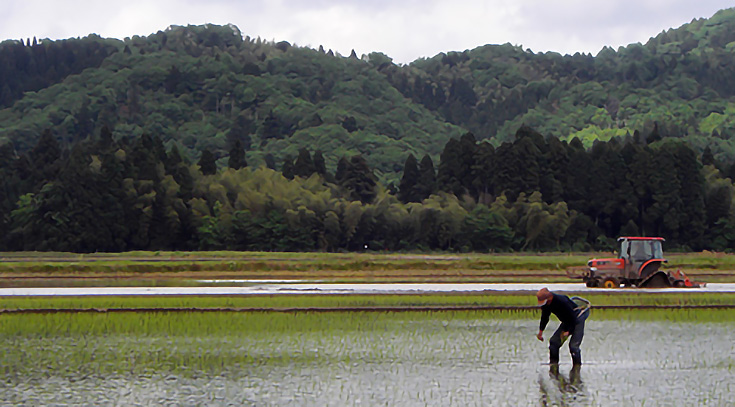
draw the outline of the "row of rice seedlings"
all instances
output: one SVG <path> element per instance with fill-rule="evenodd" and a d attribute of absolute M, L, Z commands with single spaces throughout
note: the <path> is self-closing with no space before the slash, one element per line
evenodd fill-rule
<path fill-rule="evenodd" d="M 102 296 L 68 297 L 7 297 L 0 299 L 0 306 L 5 309 L 37 309 L 42 308 L 53 309 L 76 308 L 159 308 L 176 307 L 215 308 L 219 307 L 284 308 L 307 307 L 325 308 L 332 307 L 357 307 L 444 305 L 448 306 L 457 305 L 532 305 L 530 297 L 471 295 L 337 295 L 303 296 L 284 295 L 280 296 Z"/>
<path fill-rule="evenodd" d="M 39 337 L 120 334 L 200 336 L 234 334 L 245 332 L 284 332 L 296 330 L 303 332 L 321 332 L 333 330 L 355 330 L 368 323 L 372 326 L 378 321 L 432 321 L 478 319 L 489 320 L 536 319 L 540 312 L 536 310 L 491 311 L 430 311 L 395 313 L 361 313 L 349 312 L 323 313 L 234 313 L 228 312 L 206 313 L 178 313 L 156 312 L 102 314 L 76 314 L 62 313 L 19 315 L 2 315 L 0 322 L 0 335 L 7 336 Z M 735 322 L 735 310 L 725 309 L 709 309 L 617 310 L 593 310 L 590 319 L 615 319 L 667 321 L 718 322 Z"/>
<path fill-rule="evenodd" d="M 472 294 L 423 294 L 371 295 L 280 295 L 258 296 L 90 296 L 68 297 L 0 297 L 0 309 L 38 309 L 141 308 L 320 308 L 349 307 L 474 306 L 535 306 L 536 302 L 534 294 L 493 294 L 476 293 Z M 610 305 L 632 306 L 639 305 L 670 305 L 681 306 L 728 305 L 735 304 L 735 293 L 635 293 L 627 294 L 584 293 L 583 296 L 591 301 L 593 306 Z"/>
<path fill-rule="evenodd" d="M 524 321 L 525 325 L 535 326 L 538 311 L 521 310 L 509 312 L 489 311 L 449 312 L 292 314 L 256 313 L 213 313 L 58 314 L 4 315 L 0 324 L 0 373 L 7 377 L 49 373 L 72 376 L 116 373 L 123 374 L 152 374 L 163 371 L 183 374 L 222 373 L 232 369 L 241 371 L 260 366 L 303 364 L 349 364 L 359 361 L 367 354 L 373 358 L 389 359 L 393 355 L 420 351 L 430 355 L 432 350 L 423 348 L 432 340 L 433 351 L 482 358 L 490 357 L 482 349 L 499 345 L 512 353 L 523 353 L 525 343 L 506 343 L 499 339 L 513 321 Z M 632 313 L 616 310 L 595 310 L 590 319 L 619 319 L 662 321 L 676 323 L 735 322 L 735 310 L 648 310 Z M 365 343 L 368 338 L 379 339 L 373 343 Z"/>
<path fill-rule="evenodd" d="M 644 309 L 640 310 L 610 309 L 605 310 L 594 310 L 590 317 L 591 319 L 612 320 L 651 321 L 684 322 L 689 322 L 700 323 L 711 322 L 716 323 L 720 322 L 729 324 L 735 322 L 735 309 Z"/>
<path fill-rule="evenodd" d="M 668 306 L 672 305 L 693 306 L 720 305 L 731 305 L 735 304 L 735 293 L 713 293 L 697 292 L 675 293 L 666 292 L 665 289 L 660 292 L 653 293 L 647 292 L 635 292 L 634 288 L 631 293 L 626 293 L 622 294 L 616 293 L 585 293 L 579 295 L 590 300 L 593 305 L 620 305 L 625 306 L 648 305 L 659 305 Z"/>

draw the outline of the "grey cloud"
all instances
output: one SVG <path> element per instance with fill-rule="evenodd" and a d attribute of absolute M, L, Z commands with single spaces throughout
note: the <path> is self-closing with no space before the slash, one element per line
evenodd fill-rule
<path fill-rule="evenodd" d="M 359 54 L 374 51 L 384 52 L 399 62 L 409 62 L 421 56 L 432 56 L 442 52 L 467 49 L 486 44 L 511 42 L 538 51 L 558 51 L 563 53 L 588 52 L 597 53 L 605 44 L 615 47 L 633 42 L 646 42 L 648 38 L 667 28 L 677 27 L 695 18 L 710 16 L 720 9 L 732 6 L 731 0 L 599 0 L 451 0 L 282 0 L 128 0 L 124 2 L 41 0 L 3 0 L 4 13 L 0 15 L 0 39 L 27 37 L 65 38 L 93 33 L 121 38 L 134 35 L 146 35 L 171 25 L 201 24 L 207 22 L 219 24 L 234 23 L 247 35 L 313 46 L 323 45 L 347 55 L 353 47 Z"/>

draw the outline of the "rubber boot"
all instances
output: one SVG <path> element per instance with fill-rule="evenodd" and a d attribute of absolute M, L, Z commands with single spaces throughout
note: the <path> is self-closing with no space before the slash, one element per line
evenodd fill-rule
<path fill-rule="evenodd" d="M 558 379 L 559 377 L 559 365 L 557 364 L 551 364 L 550 367 L 549 373 L 551 378 L 552 377 Z"/>
<path fill-rule="evenodd" d="M 581 365 L 574 365 L 570 371 L 569 375 L 569 379 L 571 384 L 577 386 L 582 383 L 581 382 Z"/>

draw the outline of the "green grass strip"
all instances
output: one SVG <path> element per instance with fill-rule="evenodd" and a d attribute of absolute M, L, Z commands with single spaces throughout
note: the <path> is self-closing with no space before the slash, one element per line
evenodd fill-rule
<path fill-rule="evenodd" d="M 41 253 L 14 253 L 0 253 L 0 272 L 51 273 L 103 273 L 120 272 L 133 273 L 211 271 L 349 271 L 400 270 L 512 270 L 535 271 L 553 270 L 562 271 L 569 267 L 585 265 L 591 257 L 615 257 L 613 253 L 481 254 L 476 253 L 428 254 L 392 253 L 282 253 L 260 252 L 136 252 L 105 254 Z M 667 268 L 673 269 L 680 268 L 687 270 L 735 270 L 735 255 L 705 252 L 701 253 L 669 253 Z"/>

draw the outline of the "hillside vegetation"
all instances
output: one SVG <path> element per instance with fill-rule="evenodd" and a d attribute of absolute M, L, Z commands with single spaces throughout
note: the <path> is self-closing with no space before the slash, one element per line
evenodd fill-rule
<path fill-rule="evenodd" d="M 172 27 L 152 35 L 118 41 L 95 36 L 63 41 L 7 41 L 0 44 L 0 203 L 0 250 L 122 251 L 129 250 L 361 250 L 365 249 L 485 251 L 610 249 L 620 234 L 661 235 L 679 250 L 732 250 L 735 246 L 734 188 L 735 78 L 730 74 L 735 56 L 735 8 L 663 33 L 647 42 L 591 55 L 536 54 L 508 45 L 490 45 L 459 53 L 449 53 L 399 66 L 384 54 L 339 56 L 332 52 L 245 38 L 235 26 Z"/>
<path fill-rule="evenodd" d="M 18 151 L 28 151 L 45 129 L 51 129 L 58 138 L 72 144 L 108 125 L 115 138 L 136 138 L 143 134 L 160 137 L 168 147 L 173 143 L 194 160 L 207 148 L 218 158 L 226 157 L 233 140 L 242 140 L 250 163 L 261 164 L 269 153 L 278 164 L 304 147 L 321 150 L 331 170 L 341 157 L 361 153 L 383 181 L 397 181 L 405 156 L 429 154 L 435 161 L 446 141 L 469 130 L 480 140 L 489 140 L 496 146 L 510 140 L 523 123 L 544 134 L 568 141 L 577 136 L 588 148 L 594 140 L 650 132 L 656 123 L 663 137 L 683 137 L 701 152 L 708 145 L 717 159 L 730 162 L 735 158 L 735 147 L 730 139 L 735 131 L 735 78 L 730 71 L 735 62 L 735 9 L 730 9 L 663 33 L 643 44 L 634 44 L 615 50 L 606 47 L 596 56 L 581 54 L 533 53 L 511 45 L 489 45 L 462 52 L 450 52 L 399 67 L 381 53 L 345 57 L 324 51 L 244 37 L 235 26 L 203 26 L 173 27 L 149 36 L 120 41 L 93 36 L 67 41 L 7 41 L 0 45 L 0 123 L 0 143 L 12 142 Z"/>

